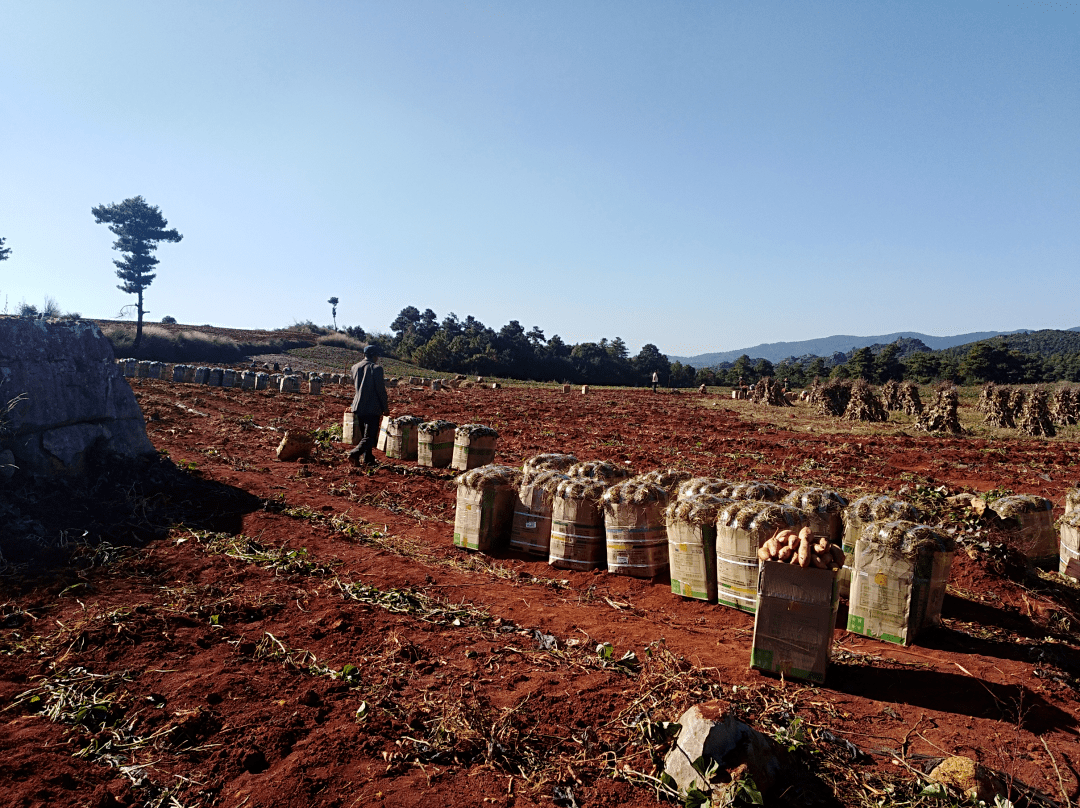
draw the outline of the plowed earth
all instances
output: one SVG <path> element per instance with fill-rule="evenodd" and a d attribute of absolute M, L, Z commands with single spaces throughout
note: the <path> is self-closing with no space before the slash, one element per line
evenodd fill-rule
<path fill-rule="evenodd" d="M 838 631 L 826 686 L 785 682 L 748 669 L 753 617 L 671 594 L 667 581 L 563 571 L 512 552 L 485 557 L 452 547 L 453 473 L 392 460 L 371 471 L 349 467 L 341 444 L 323 443 L 308 462 L 278 463 L 273 452 L 285 429 L 324 430 L 339 423 L 352 391 L 336 386 L 316 396 L 208 388 L 132 379 L 153 444 L 170 459 L 148 469 L 127 490 L 126 521 L 96 527 L 102 545 L 82 547 L 57 567 L 5 576 L 0 633 L 0 805 L 11 806 L 221 805 L 228 806 L 497 805 L 647 806 L 659 802 L 651 782 L 665 742 L 658 727 L 694 703 L 722 698 L 755 726 L 782 738 L 804 765 L 776 801 L 786 804 L 903 804 L 921 789 L 917 775 L 945 755 L 966 754 L 1050 799 L 1078 798 L 1078 590 L 1059 577 L 1026 573 L 1007 553 L 968 546 L 957 553 L 941 626 L 907 649 Z M 790 431 L 701 396 L 600 389 L 584 395 L 547 388 L 431 390 L 403 387 L 390 390 L 393 413 L 489 424 L 501 432 L 497 461 L 515 465 L 535 453 L 557 451 L 627 463 L 638 472 L 675 465 L 728 479 L 823 485 L 848 493 L 1006 488 L 1061 499 L 1074 482 L 1080 448 L 1074 442 L 906 436 L 886 428 L 860 436 L 805 431 L 805 411 L 796 409 Z M 89 517 L 55 491 L 48 529 L 73 531 Z M 596 653 L 602 642 L 615 647 L 610 659 Z"/>

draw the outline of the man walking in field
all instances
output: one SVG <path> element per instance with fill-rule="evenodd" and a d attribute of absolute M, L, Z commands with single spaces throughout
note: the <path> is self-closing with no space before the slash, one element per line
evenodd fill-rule
<path fill-rule="evenodd" d="M 377 364 L 378 347 L 373 344 L 364 348 L 364 359 L 352 366 L 351 371 L 355 393 L 350 410 L 358 415 L 357 426 L 360 430 L 360 441 L 348 454 L 349 463 L 355 466 L 376 464 L 373 450 L 376 444 L 381 417 L 389 415 L 388 399 L 384 379 L 383 368 Z"/>
<path fill-rule="evenodd" d="M 658 372 L 654 370 L 651 381 L 653 392 L 656 394 L 659 380 Z"/>

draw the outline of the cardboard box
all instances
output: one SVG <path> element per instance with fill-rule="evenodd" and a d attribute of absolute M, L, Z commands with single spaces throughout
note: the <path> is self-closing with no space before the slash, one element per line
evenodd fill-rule
<path fill-rule="evenodd" d="M 751 653 L 751 667 L 768 672 L 819 683 L 824 681 L 831 654 L 838 601 L 838 577 L 836 572 L 772 561 L 760 563 L 753 642 Z"/>
<path fill-rule="evenodd" d="M 642 578 L 651 578 L 668 571 L 667 532 L 663 517 L 664 502 L 640 503 L 605 503 L 605 537 L 607 566 L 610 573 Z"/>
<path fill-rule="evenodd" d="M 1067 512 L 1059 521 L 1060 540 L 1059 547 L 1059 572 L 1064 575 L 1068 575 L 1076 579 L 1080 579 L 1080 510 L 1073 510 Z"/>
<path fill-rule="evenodd" d="M 696 525 L 680 520 L 668 520 L 667 532 L 671 588 L 673 593 L 690 598 L 704 600 L 714 604 L 717 600 L 716 547 L 716 525 Z"/>
<path fill-rule="evenodd" d="M 376 448 L 379 451 L 385 453 L 386 448 L 387 430 L 390 420 L 391 420 L 389 416 L 383 416 L 380 423 L 380 429 Z"/>
<path fill-rule="evenodd" d="M 533 555 L 548 556 L 551 536 L 554 489 L 560 480 L 569 479 L 564 475 L 549 472 L 534 476 L 527 482 L 522 483 L 517 493 L 510 536 L 510 547 Z"/>
<path fill-rule="evenodd" d="M 508 537 L 516 494 L 515 487 L 507 485 L 494 485 L 476 489 L 458 485 L 453 544 L 468 549 L 486 552 L 504 546 Z"/>
<path fill-rule="evenodd" d="M 757 552 L 763 542 L 768 538 L 759 540 L 758 536 L 741 529 L 717 524 L 716 549 L 717 603 L 752 614 L 756 612 L 759 572 L 759 562 Z"/>
<path fill-rule="evenodd" d="M 549 564 L 557 568 L 584 571 L 603 568 L 606 558 L 606 549 L 603 513 L 597 502 L 589 499 L 573 499 L 559 496 L 553 501 L 551 534 L 549 548 Z"/>
<path fill-rule="evenodd" d="M 444 468 L 450 465 L 453 454 L 455 425 L 436 432 L 419 431 L 418 438 L 417 460 L 418 465 L 436 468 Z"/>
<path fill-rule="evenodd" d="M 524 506 L 519 501 L 514 510 L 509 543 L 511 548 L 530 554 L 546 557 L 549 552 L 552 524 L 550 512 L 537 511 Z"/>
<path fill-rule="evenodd" d="M 451 464 L 454 469 L 464 471 L 492 463 L 494 459 L 497 440 L 496 436 L 486 435 L 473 437 L 455 438 Z"/>
<path fill-rule="evenodd" d="M 1011 528 L 1010 533 L 1011 540 L 1033 565 L 1044 567 L 1057 567 L 1059 558 L 1058 533 L 1054 527 L 1051 501 L 1041 497 L 1016 495 L 1001 498 L 991 503 L 989 507 Z"/>
<path fill-rule="evenodd" d="M 737 501 L 720 511 L 717 522 L 716 553 L 717 585 L 718 589 L 717 602 L 752 614 L 756 612 L 759 581 L 759 562 L 757 554 L 766 541 L 783 528 L 797 532 L 808 523 L 808 514 L 799 508 L 768 501 Z"/>
<path fill-rule="evenodd" d="M 925 551 L 913 557 L 906 556 L 892 547 L 863 539 L 856 541 L 848 612 L 847 629 L 851 632 L 901 645 L 910 645 L 924 628 L 940 624 L 940 614 L 953 556 L 953 552 Z"/>
<path fill-rule="evenodd" d="M 386 426 L 386 436 L 385 453 L 388 458 L 407 460 L 416 460 L 418 456 L 418 435 L 417 424 L 402 423 L 400 419 L 394 419 Z"/>
<path fill-rule="evenodd" d="M 343 421 L 342 439 L 343 443 L 354 446 L 358 444 L 362 436 L 362 425 L 358 415 L 350 410 L 344 410 Z"/>

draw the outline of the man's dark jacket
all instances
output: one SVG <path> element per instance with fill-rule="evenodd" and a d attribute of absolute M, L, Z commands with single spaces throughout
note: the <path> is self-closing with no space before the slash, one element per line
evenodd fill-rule
<path fill-rule="evenodd" d="M 351 367 L 351 373 L 354 384 L 355 394 L 350 409 L 360 415 L 381 415 L 388 410 L 388 402 L 383 373 L 383 367 L 365 358 Z"/>

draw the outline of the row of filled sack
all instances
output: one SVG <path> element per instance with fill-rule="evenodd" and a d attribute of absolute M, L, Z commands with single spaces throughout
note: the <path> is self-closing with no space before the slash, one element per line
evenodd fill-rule
<path fill-rule="evenodd" d="M 389 458 L 416 461 L 419 465 L 435 468 L 452 468 L 463 471 L 491 464 L 496 451 L 498 432 L 490 427 L 480 424 L 459 425 L 443 419 L 425 420 L 416 416 L 406 414 L 396 417 L 382 416 L 376 448 Z M 345 410 L 343 418 L 343 443 L 353 445 L 359 442 L 361 417 L 349 410 Z"/>
<path fill-rule="evenodd" d="M 843 541 L 843 549 L 850 557 L 860 528 L 871 522 L 901 520 L 921 523 L 925 517 L 912 503 L 884 494 L 863 495 L 851 503 L 841 492 L 812 486 L 791 490 L 772 482 L 732 482 L 709 477 L 693 477 L 689 471 L 674 469 L 654 471 L 634 476 L 628 468 L 605 461 L 579 462 L 575 456 L 564 454 L 543 454 L 526 460 L 521 471 L 502 466 L 458 478 L 459 489 L 499 488 L 505 499 L 507 488 L 517 493 L 507 539 L 512 548 L 537 555 L 549 554 L 551 531 L 558 535 L 561 524 L 568 521 L 584 529 L 584 536 L 591 538 L 607 507 L 609 523 L 619 524 L 617 517 L 632 520 L 636 539 L 662 534 L 672 516 L 700 523 L 713 521 L 700 510 L 693 516 L 685 503 L 697 497 L 770 502 L 796 507 L 807 513 L 814 532 L 834 542 Z M 1032 494 L 1000 497 L 989 504 L 1002 526 L 1013 531 L 1014 543 L 1035 564 L 1060 563 L 1063 572 L 1066 560 L 1075 556 L 1076 543 L 1062 528 L 1061 543 L 1052 518 L 1052 502 Z M 650 578 L 657 573 L 653 563 L 621 565 L 618 571 Z M 552 562 L 581 569 L 592 569 L 596 560 L 556 557 Z M 1071 516 L 1080 500 L 1080 492 L 1071 492 L 1066 498 L 1066 522 L 1080 521 L 1080 516 Z M 729 508 L 724 511 L 728 519 L 737 518 L 743 528 L 757 516 L 751 512 L 736 513 Z M 570 509 L 583 511 L 584 518 L 573 518 Z M 845 589 L 850 575 L 850 564 L 842 578 Z M 750 548 L 744 547 L 739 555 L 752 558 Z M 501 522 L 484 525 L 489 531 L 500 526 Z M 775 513 L 767 511 L 764 520 L 777 518 Z M 759 542 L 767 538 L 758 529 Z"/>
<path fill-rule="evenodd" d="M 506 547 L 547 558 L 554 567 L 584 570 L 607 567 L 610 572 L 652 578 L 670 570 L 672 592 L 755 613 L 759 599 L 759 572 L 762 549 L 778 536 L 788 533 L 795 542 L 801 530 L 809 537 L 804 554 L 778 556 L 836 569 L 837 595 L 850 596 L 849 627 L 856 632 L 897 642 L 909 643 L 922 628 L 937 622 L 953 547 L 952 538 L 937 528 L 919 524 L 922 516 L 912 504 L 886 495 L 866 495 L 849 504 L 840 493 L 820 488 L 784 489 L 768 482 L 732 483 L 676 471 L 658 471 L 630 478 L 627 469 L 602 461 L 579 463 L 570 455 L 543 455 L 528 460 L 521 471 L 504 466 L 487 466 L 460 477 L 454 540 L 459 546 L 484 550 Z M 1019 520 L 1020 529 L 1038 538 L 1044 549 L 1056 550 L 1056 540 L 1046 501 L 1033 496 L 998 500 L 1000 512 Z M 816 553 L 843 542 L 830 556 Z"/>

